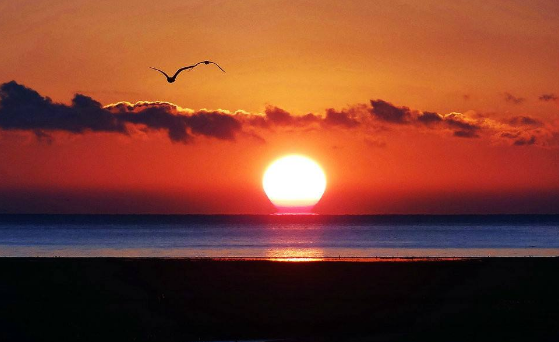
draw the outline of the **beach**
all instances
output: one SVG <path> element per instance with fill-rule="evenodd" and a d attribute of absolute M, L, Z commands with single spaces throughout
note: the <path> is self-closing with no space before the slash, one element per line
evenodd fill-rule
<path fill-rule="evenodd" d="M 157 258 L 0 258 L 0 341 L 56 341 L 69 340 L 92 341 L 110 340 L 129 341 L 198 341 L 274 339 L 298 341 L 543 341 L 559 339 L 559 274 L 559 258 L 478 258 L 447 260 L 443 259 L 376 259 L 370 262 L 352 261 L 279 262 L 266 260 L 240 260 Z"/>

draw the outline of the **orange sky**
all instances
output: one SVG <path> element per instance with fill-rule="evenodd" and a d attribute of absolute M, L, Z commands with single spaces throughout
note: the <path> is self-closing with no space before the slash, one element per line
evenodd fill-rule
<path fill-rule="evenodd" d="M 275 159 L 287 153 L 304 153 L 324 166 L 329 182 L 323 199 L 315 209 L 320 213 L 559 213 L 559 102 L 558 73 L 559 49 L 559 4 L 555 1 L 163 1 L 74 1 L 16 1 L 0 3 L 0 84 L 13 81 L 68 107 L 76 92 L 88 96 L 104 106 L 122 101 L 168 101 L 181 108 L 164 109 L 165 115 L 195 115 L 203 107 L 235 118 L 240 124 L 231 137 L 216 138 L 215 132 L 195 132 L 188 126 L 185 140 L 172 140 L 166 128 L 134 123 L 134 117 L 125 120 L 126 132 L 102 129 L 95 132 L 47 127 L 44 123 L 2 120 L 10 114 L 6 98 L 15 99 L 23 87 L 3 95 L 0 114 L 0 212 L 187 213 L 266 213 L 274 211 L 262 190 L 261 179 L 265 167 Z M 171 72 L 179 67 L 206 59 L 216 60 L 228 73 L 208 65 L 180 75 L 175 84 L 167 84 L 161 75 L 147 67 L 154 66 Z M 286 111 L 287 122 L 274 121 L 275 106 Z M 121 113 L 110 107 L 103 112 L 120 120 Z M 423 120 L 425 113 L 438 113 L 434 123 Z M 390 104 L 383 112 L 380 101 L 376 107 L 369 100 L 383 100 Z M 17 103 L 18 115 L 34 110 Z M 296 119 L 312 112 L 313 123 Z M 329 107 L 337 111 L 330 120 L 326 117 Z"/>

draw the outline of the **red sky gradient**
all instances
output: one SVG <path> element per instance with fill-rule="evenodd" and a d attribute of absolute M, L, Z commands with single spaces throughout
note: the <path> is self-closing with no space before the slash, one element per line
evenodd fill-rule
<path fill-rule="evenodd" d="M 260 182 L 265 169 L 273 160 L 291 152 L 308 155 L 322 165 L 329 179 L 325 195 L 314 211 L 326 214 L 358 214 L 559 213 L 559 4 L 555 1 L 487 1 L 449 2 L 423 1 L 161 1 L 155 6 L 149 2 L 37 1 L 13 1 L 0 6 L 0 127 L 0 213 L 273 213 Z M 170 71 L 206 58 L 216 61 L 228 72 L 224 74 L 210 64 L 180 75 L 174 84 L 167 84 L 161 75 L 147 67 L 154 66 Z M 53 100 L 33 103 L 32 91 Z M 175 105 L 155 104 L 162 100 Z M 147 100 L 141 107 L 132 104 Z"/>

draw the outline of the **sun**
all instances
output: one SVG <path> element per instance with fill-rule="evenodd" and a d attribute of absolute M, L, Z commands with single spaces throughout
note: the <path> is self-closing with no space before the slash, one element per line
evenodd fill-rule
<path fill-rule="evenodd" d="M 275 205 L 279 212 L 286 213 L 310 212 L 310 210 L 321 198 L 326 188 L 326 176 L 319 164 L 307 157 L 300 155 L 287 155 L 273 162 L 266 170 L 263 177 L 263 188 L 270 201 Z"/>

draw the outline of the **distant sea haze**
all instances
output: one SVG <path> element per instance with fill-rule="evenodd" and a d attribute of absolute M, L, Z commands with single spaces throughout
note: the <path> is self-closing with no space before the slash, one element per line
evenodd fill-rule
<path fill-rule="evenodd" d="M 173 216 L 143 215 L 99 216 L 77 215 L 0 215 L 0 256 L 17 257 L 54 257 L 154 257 L 294 259 L 405 257 L 472 257 L 495 256 L 559 256 L 559 215 L 433 216 L 341 216 L 211 215 L 189 215 Z"/>

